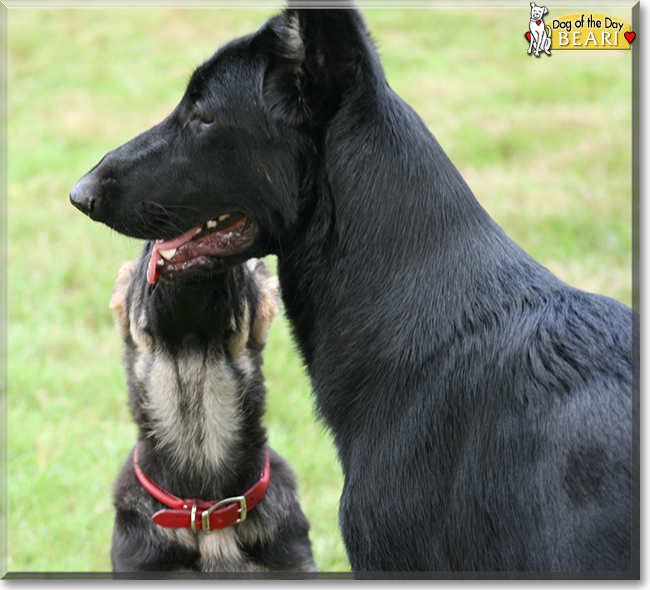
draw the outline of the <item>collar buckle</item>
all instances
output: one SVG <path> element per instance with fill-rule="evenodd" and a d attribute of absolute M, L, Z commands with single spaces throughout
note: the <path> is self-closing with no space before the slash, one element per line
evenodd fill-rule
<path fill-rule="evenodd" d="M 198 501 L 194 501 L 191 512 L 191 530 L 195 533 L 197 532 L 196 525 L 196 516 L 198 504 Z"/>
<path fill-rule="evenodd" d="M 208 509 L 202 512 L 201 516 L 202 522 L 202 530 L 204 534 L 208 535 L 215 531 L 210 530 L 210 516 L 212 512 L 222 506 L 234 503 L 239 503 L 239 517 L 235 524 L 239 523 L 245 520 L 247 516 L 247 502 L 245 496 L 237 496 L 224 499 L 214 504 Z"/>

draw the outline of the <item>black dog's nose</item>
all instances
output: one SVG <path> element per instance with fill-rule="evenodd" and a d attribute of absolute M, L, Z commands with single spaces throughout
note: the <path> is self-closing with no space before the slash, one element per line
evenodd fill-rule
<path fill-rule="evenodd" d="M 96 199 L 94 188 L 95 183 L 90 180 L 87 175 L 78 181 L 70 191 L 70 200 L 73 205 L 82 212 L 90 217 L 95 207 Z"/>

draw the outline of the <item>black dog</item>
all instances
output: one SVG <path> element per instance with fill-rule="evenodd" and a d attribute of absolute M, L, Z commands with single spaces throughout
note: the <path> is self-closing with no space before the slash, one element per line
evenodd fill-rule
<path fill-rule="evenodd" d="M 621 303 L 570 288 L 529 257 L 488 216 L 420 118 L 390 88 L 358 10 L 286 10 L 249 36 L 230 42 L 196 70 L 178 107 L 160 124 L 110 153 L 71 190 L 72 203 L 92 218 L 132 237 L 169 239 L 165 245 L 185 260 L 202 248 L 192 237 L 208 220 L 235 213 L 237 220 L 222 230 L 213 254 L 229 265 L 270 253 L 277 255 L 284 303 L 313 383 L 320 411 L 332 430 L 345 475 L 339 522 L 354 570 L 448 570 L 629 571 L 632 566 L 632 420 L 633 312 Z"/>
<path fill-rule="evenodd" d="M 260 421 L 264 408 L 265 389 L 261 369 L 261 353 L 271 321 L 277 311 L 277 279 L 271 276 L 263 262 L 256 259 L 223 272 L 208 259 L 184 270 L 165 265 L 156 244 L 148 243 L 139 259 L 122 265 L 111 302 L 117 325 L 125 343 L 124 361 L 128 377 L 130 405 L 140 432 L 136 448 L 122 469 L 113 492 L 116 512 L 112 552 L 113 569 L 120 572 L 155 571 L 251 572 L 284 570 L 316 571 L 308 535 L 309 523 L 300 509 L 293 474 L 284 460 L 265 445 L 265 431 Z"/>

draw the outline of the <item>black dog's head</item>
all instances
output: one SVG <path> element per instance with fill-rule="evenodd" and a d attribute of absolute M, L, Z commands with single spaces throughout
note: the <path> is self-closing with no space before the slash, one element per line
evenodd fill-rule
<path fill-rule="evenodd" d="M 279 240 L 287 238 L 298 225 L 302 211 L 311 207 L 303 182 L 304 169 L 318 159 L 319 145 L 326 141 L 327 123 L 355 87 L 354 80 L 364 68 L 381 68 L 359 13 L 356 9 L 332 10 L 288 9 L 265 23 L 256 33 L 228 43 L 193 73 L 181 102 L 163 122 L 111 152 L 73 187 L 70 196 L 72 203 L 88 216 L 132 237 L 159 240 L 152 250 L 152 267 L 161 271 L 183 269 L 218 257 L 230 266 L 248 258 L 277 252 Z M 150 282 L 155 282 L 158 273 L 150 271 Z"/>

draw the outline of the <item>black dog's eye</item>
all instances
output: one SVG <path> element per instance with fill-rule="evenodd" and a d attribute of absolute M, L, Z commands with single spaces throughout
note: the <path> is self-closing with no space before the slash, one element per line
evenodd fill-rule
<path fill-rule="evenodd" d="M 214 118 L 198 105 L 195 105 L 193 111 L 190 115 L 189 122 L 194 124 L 201 123 L 205 125 L 209 125 L 214 122 Z"/>

